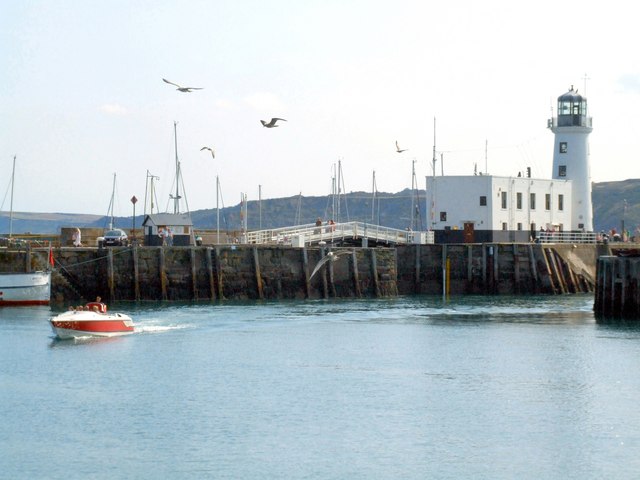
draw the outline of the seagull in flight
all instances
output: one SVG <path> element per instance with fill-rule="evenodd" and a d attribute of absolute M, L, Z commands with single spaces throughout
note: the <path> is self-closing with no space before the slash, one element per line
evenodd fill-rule
<path fill-rule="evenodd" d="M 398 141 L 395 142 L 396 146 L 396 151 L 397 153 L 401 153 L 407 150 L 408 149 L 401 149 L 399 146 Z"/>
<path fill-rule="evenodd" d="M 268 123 L 263 120 L 260 120 L 263 126 L 267 128 L 271 128 L 278 127 L 276 124 L 277 121 L 287 121 L 287 120 L 280 118 L 272 118 Z"/>
<path fill-rule="evenodd" d="M 200 151 L 206 150 L 210 151 L 211 154 L 213 159 L 215 159 L 215 153 L 213 149 L 209 147 L 205 146 L 200 149 Z"/>
<path fill-rule="evenodd" d="M 351 253 L 351 251 L 347 250 L 342 250 L 336 252 L 330 251 L 317 263 L 312 273 L 309 278 L 310 279 L 328 262 L 332 263 L 338 260 L 343 255 Z"/>
<path fill-rule="evenodd" d="M 198 87 L 183 87 L 179 85 L 164 78 L 162 79 L 165 83 L 170 84 L 176 86 L 178 91 L 188 93 L 193 91 L 194 90 L 199 90 L 204 88 Z"/>

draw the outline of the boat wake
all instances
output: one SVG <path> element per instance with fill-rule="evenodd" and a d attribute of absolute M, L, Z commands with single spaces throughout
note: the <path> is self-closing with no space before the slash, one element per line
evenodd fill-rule
<path fill-rule="evenodd" d="M 136 325 L 134 329 L 134 333 L 162 333 L 170 331 L 183 329 L 191 327 L 193 325 L 185 324 L 180 325 Z"/>

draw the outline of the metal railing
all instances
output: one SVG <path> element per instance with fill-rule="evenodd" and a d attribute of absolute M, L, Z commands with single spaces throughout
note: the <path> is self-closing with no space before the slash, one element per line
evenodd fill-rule
<path fill-rule="evenodd" d="M 302 247 L 309 244 L 316 244 L 320 242 L 330 243 L 338 240 L 364 238 L 378 242 L 398 244 L 423 243 L 433 243 L 433 232 L 415 232 L 402 230 L 354 221 L 329 225 L 327 224 L 319 225 L 311 224 L 248 232 L 245 237 L 246 243 L 253 244 L 278 244 Z"/>
<path fill-rule="evenodd" d="M 536 242 L 543 243 L 559 243 L 592 244 L 602 242 L 602 238 L 597 233 L 591 232 L 538 232 L 536 238 Z"/>

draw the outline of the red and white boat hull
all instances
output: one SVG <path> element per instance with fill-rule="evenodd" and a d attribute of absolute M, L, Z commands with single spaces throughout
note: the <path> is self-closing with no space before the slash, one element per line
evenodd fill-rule
<path fill-rule="evenodd" d="M 120 313 L 101 313 L 90 311 L 68 311 L 50 319 L 51 326 L 54 333 L 61 339 L 74 338 L 87 336 L 110 337 L 130 334 L 134 332 L 134 327 L 132 319 L 127 315 Z"/>

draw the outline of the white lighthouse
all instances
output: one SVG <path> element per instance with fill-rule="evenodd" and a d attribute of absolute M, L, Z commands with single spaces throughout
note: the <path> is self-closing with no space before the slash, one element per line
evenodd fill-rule
<path fill-rule="evenodd" d="M 589 232 L 593 231 L 593 214 L 592 205 L 588 137 L 592 130 L 592 118 L 588 116 L 587 99 L 574 90 L 573 85 L 568 92 L 558 97 L 557 117 L 548 120 L 548 126 L 555 135 L 554 146 L 552 180 L 570 180 L 572 184 L 571 205 L 571 223 L 570 230 Z M 552 201 L 561 201 L 561 197 Z"/>

